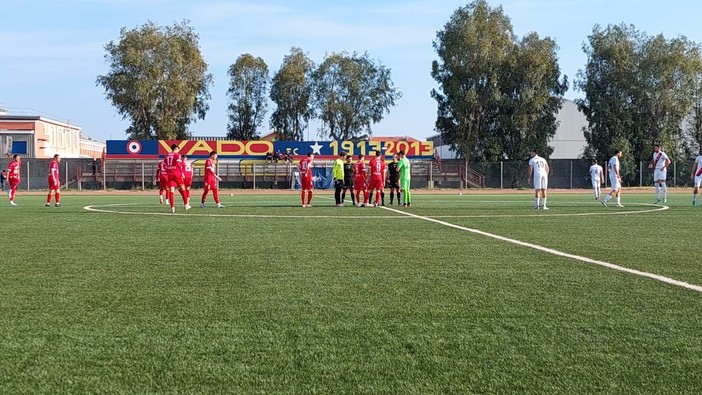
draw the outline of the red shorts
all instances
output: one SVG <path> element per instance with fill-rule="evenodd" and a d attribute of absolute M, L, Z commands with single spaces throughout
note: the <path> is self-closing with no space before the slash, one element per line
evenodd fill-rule
<path fill-rule="evenodd" d="M 372 177 L 370 181 L 369 188 L 369 190 L 378 189 L 378 190 L 382 190 L 384 186 L 384 182 L 383 178 L 377 177 L 379 178 Z"/>
<path fill-rule="evenodd" d="M 159 178 L 159 184 L 160 188 L 164 189 L 169 187 L 169 179 L 167 175 L 160 175 Z"/>
<path fill-rule="evenodd" d="M 217 185 L 216 180 L 205 180 L 204 183 L 204 189 L 209 191 L 210 190 L 217 190 Z"/>
<path fill-rule="evenodd" d="M 20 183 L 21 180 L 16 178 L 9 178 L 8 181 L 10 188 L 13 189 L 17 187 Z"/>
<path fill-rule="evenodd" d="M 192 176 L 188 177 L 187 175 L 184 180 L 184 184 L 186 188 L 190 188 L 192 186 L 193 178 Z"/>
<path fill-rule="evenodd" d="M 184 180 L 182 174 L 179 174 L 173 173 L 168 175 L 168 187 L 177 187 L 184 186 Z"/>
<path fill-rule="evenodd" d="M 50 177 L 48 180 L 48 186 L 49 190 L 59 190 L 60 188 L 60 182 L 56 181 L 55 183 Z"/>
<path fill-rule="evenodd" d="M 314 189 L 313 180 L 312 182 L 312 177 L 301 177 L 301 189 L 304 190 L 310 190 Z"/>
<path fill-rule="evenodd" d="M 354 181 L 354 190 L 363 191 L 363 190 L 367 190 L 366 181 L 366 179 L 364 178 L 355 178 Z"/>

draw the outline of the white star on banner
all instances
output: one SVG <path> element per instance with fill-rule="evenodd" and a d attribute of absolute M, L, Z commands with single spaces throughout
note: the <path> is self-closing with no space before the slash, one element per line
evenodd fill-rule
<path fill-rule="evenodd" d="M 316 155 L 321 155 L 321 148 L 324 146 L 315 141 L 315 143 L 314 145 L 310 145 L 311 150 L 312 148 L 312 153 Z"/>

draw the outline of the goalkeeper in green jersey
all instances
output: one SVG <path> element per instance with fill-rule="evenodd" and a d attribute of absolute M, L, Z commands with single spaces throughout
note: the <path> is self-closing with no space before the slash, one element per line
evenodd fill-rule
<path fill-rule="evenodd" d="M 397 166 L 400 176 L 400 187 L 402 195 L 402 206 L 411 207 L 411 203 L 410 184 L 411 178 L 410 174 L 411 170 L 411 165 L 409 160 L 406 156 L 404 151 L 399 151 L 399 157 L 400 159 Z"/>

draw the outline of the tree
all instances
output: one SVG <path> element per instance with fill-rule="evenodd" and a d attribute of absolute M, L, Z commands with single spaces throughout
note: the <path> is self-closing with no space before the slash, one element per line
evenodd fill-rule
<path fill-rule="evenodd" d="M 585 69 L 578 72 L 577 87 L 585 93 L 585 97 L 575 101 L 586 116 L 590 126 L 583 132 L 588 143 L 583 155 L 605 160 L 617 149 L 623 150 L 622 168 L 633 170 L 637 161 L 649 161 L 653 144 L 660 143 L 674 159 L 688 156 L 690 149 L 689 139 L 685 139 L 682 128 L 683 121 L 692 108 L 693 77 L 695 66 L 693 44 L 684 38 L 668 40 L 662 35 L 652 37 L 640 32 L 630 25 L 595 26 L 583 49 L 589 58 Z M 635 171 L 624 171 L 625 182 L 633 183 L 637 181 Z"/>
<path fill-rule="evenodd" d="M 268 67 L 263 59 L 249 54 L 243 54 L 229 67 L 228 74 L 231 78 L 230 85 L 227 93 L 230 100 L 228 107 L 229 122 L 227 128 L 228 132 L 227 137 L 231 139 L 242 140 L 258 139 L 258 128 L 263 122 L 268 107 L 267 94 L 269 79 Z"/>
<path fill-rule="evenodd" d="M 433 61 L 431 75 L 439 84 L 439 90 L 432 90 L 432 96 L 437 102 L 436 130 L 441 133 L 442 140 L 452 146 L 460 156 L 474 160 L 525 159 L 529 148 L 538 148 L 546 157 L 552 152 L 546 143 L 555 134 L 556 124 L 555 114 L 562 106 L 562 96 L 567 89 L 566 77 L 561 80 L 556 54 L 557 46 L 551 38 L 542 39 L 534 32 L 519 41 L 513 33 L 511 22 L 500 7 L 491 8 L 485 0 L 477 0 L 469 5 L 456 10 L 442 30 L 438 32 L 433 45 L 440 59 Z"/>
<path fill-rule="evenodd" d="M 212 75 L 207 72 L 207 65 L 201 54 L 197 35 L 186 20 L 171 26 L 161 27 L 151 21 L 133 30 L 121 29 L 119 42 L 110 41 L 105 47 L 106 53 L 105 58 L 109 65 L 109 73 L 97 77 L 96 85 L 104 87 L 106 95 L 124 119 L 129 119 L 130 125 L 125 132 L 133 139 L 183 139 L 187 137 L 188 125 L 197 119 L 204 119 L 209 107 L 206 101 L 210 98 L 208 89 L 212 82 Z"/>
<path fill-rule="evenodd" d="M 694 60 L 692 64 L 693 70 L 691 80 L 691 89 L 692 109 L 687 121 L 687 126 L 686 130 L 688 139 L 692 142 L 690 145 L 694 147 L 693 152 L 702 155 L 702 55 L 699 45 L 693 49 L 691 55 Z"/>
<path fill-rule="evenodd" d="M 323 124 L 321 132 L 336 140 L 345 140 L 359 137 L 363 134 L 372 135 L 372 125 L 382 120 L 384 116 L 401 96 L 401 92 L 393 86 L 390 70 L 381 64 L 372 60 L 367 53 L 361 56 L 354 53 L 350 56 L 346 52 L 329 54 L 313 74 L 314 88 L 314 104 L 318 115 Z"/>
<path fill-rule="evenodd" d="M 312 90 L 311 76 L 315 65 L 300 48 L 292 48 L 289 55 L 286 55 L 279 70 L 272 79 L 270 97 L 277 107 L 271 116 L 270 127 L 278 132 L 278 140 L 302 140 L 310 119 L 315 115 L 311 106 Z"/>

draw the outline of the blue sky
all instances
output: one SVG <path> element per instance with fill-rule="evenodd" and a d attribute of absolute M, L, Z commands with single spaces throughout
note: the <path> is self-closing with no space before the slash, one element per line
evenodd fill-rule
<path fill-rule="evenodd" d="M 374 135 L 408 135 L 421 138 L 434 134 L 436 106 L 429 93 L 436 85 L 430 74 L 431 61 L 437 58 L 431 43 L 455 10 L 470 2 L 445 0 L 425 1 L 276 1 L 86 0 L 34 1 L 4 0 L 0 6 L 4 21 L 0 25 L 0 102 L 9 108 L 31 108 L 61 116 L 82 127 L 86 134 L 101 139 L 123 139 L 127 124 L 105 98 L 102 89 L 94 85 L 97 75 L 107 73 L 103 46 L 111 40 L 117 40 L 121 27 L 134 28 L 150 20 L 162 25 L 188 19 L 199 34 L 202 51 L 214 79 L 207 117 L 191 126 L 196 135 L 225 135 L 227 119 L 226 112 L 227 69 L 243 52 L 262 57 L 268 64 L 272 76 L 292 46 L 301 47 L 318 64 L 326 53 L 344 51 L 368 52 L 370 56 L 391 69 L 393 82 L 404 95 L 385 119 L 373 127 Z M 650 34 L 663 33 L 667 38 L 682 35 L 702 43 L 702 30 L 698 28 L 702 3 L 690 0 L 505 0 L 489 2 L 493 6 L 502 5 L 518 36 L 534 31 L 555 39 L 560 47 L 559 60 L 562 71 L 572 82 L 586 60 L 581 47 L 595 24 L 606 25 L 624 22 Z M 312 122 L 309 137 L 315 139 L 319 122 Z M 571 86 L 566 98 L 580 97 Z"/>

